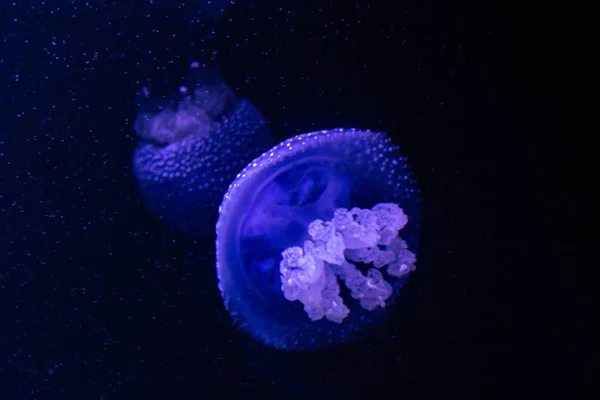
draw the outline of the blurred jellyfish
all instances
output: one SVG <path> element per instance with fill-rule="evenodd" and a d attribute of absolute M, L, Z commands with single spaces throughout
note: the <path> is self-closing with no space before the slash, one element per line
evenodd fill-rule
<path fill-rule="evenodd" d="M 150 210 L 172 227 L 197 235 L 214 234 L 217 211 L 228 184 L 246 163 L 267 149 L 271 144 L 266 124 L 259 110 L 247 100 L 239 98 L 219 79 L 211 76 L 210 72 L 198 72 L 198 64 L 192 64 L 193 76 L 196 80 L 193 86 L 181 86 L 179 98 L 166 104 L 157 104 L 147 88 L 142 89 L 142 103 L 151 103 L 142 106 L 133 126 L 141 141 L 133 153 L 133 170 L 142 196 Z"/>
<path fill-rule="evenodd" d="M 217 225 L 217 274 L 224 303 L 231 316 L 242 328 L 261 341 L 276 348 L 295 350 L 324 346 L 353 338 L 358 333 L 385 320 L 384 307 L 392 302 L 415 265 L 416 258 L 413 252 L 416 246 L 419 215 L 419 198 L 405 160 L 385 134 L 355 129 L 335 129 L 298 135 L 281 143 L 254 160 L 240 173 L 230 186 L 220 207 Z"/>

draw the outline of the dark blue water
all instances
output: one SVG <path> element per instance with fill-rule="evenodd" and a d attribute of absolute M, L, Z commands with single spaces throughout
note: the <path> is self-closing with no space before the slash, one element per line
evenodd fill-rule
<path fill-rule="evenodd" d="M 0 8 L 0 383 L 0 399 L 76 399 L 80 400 L 260 398 L 264 399 L 461 398 L 518 398 L 532 378 L 528 367 L 548 354 L 542 345 L 521 360 L 519 343 L 531 314 L 524 311 L 521 300 L 527 271 L 552 259 L 547 252 L 536 258 L 527 254 L 544 248 L 544 226 L 561 226 L 572 210 L 551 196 L 533 197 L 532 193 L 548 179 L 539 163 L 547 157 L 532 125 L 521 125 L 522 114 L 540 115 L 524 82 L 531 69 L 516 52 L 510 16 L 518 14 L 497 2 L 387 1 L 274 1 L 248 0 L 232 2 L 92 1 L 3 2 Z M 302 132 L 338 127 L 354 127 L 387 132 L 406 157 L 421 191 L 423 210 L 418 265 L 392 309 L 390 321 L 357 341 L 301 353 L 284 353 L 258 343 L 233 325 L 216 286 L 214 236 L 195 237 L 169 227 L 145 206 L 130 163 L 137 143 L 133 123 L 138 111 L 137 96 L 143 85 L 168 98 L 178 91 L 194 61 L 216 70 L 236 95 L 248 99 L 262 112 L 275 143 Z"/>

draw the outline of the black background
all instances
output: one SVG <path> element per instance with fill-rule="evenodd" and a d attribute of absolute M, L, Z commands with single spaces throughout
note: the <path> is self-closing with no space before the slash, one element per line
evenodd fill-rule
<path fill-rule="evenodd" d="M 89 1 L 3 2 L 0 11 L 0 257 L 0 397 L 4 399 L 69 399 L 312 398 L 441 398 L 529 398 L 533 395 L 587 393 L 568 359 L 577 342 L 565 342 L 563 333 L 579 328 L 568 322 L 584 310 L 570 308 L 564 299 L 576 283 L 565 270 L 576 264 L 574 240 L 565 232 L 575 212 L 567 170 L 567 144 L 543 124 L 554 111 L 547 93 L 547 50 L 555 45 L 554 36 L 539 23 L 545 15 L 497 1 L 299 1 L 239 1 L 219 13 L 197 1 L 185 3 L 162 1 Z M 425 204 L 418 267 L 393 311 L 395 323 L 368 340 L 308 354 L 281 354 L 254 342 L 232 326 L 217 289 L 214 268 L 214 238 L 195 239 L 167 228 L 144 208 L 129 164 L 136 141 L 132 130 L 137 90 L 146 83 L 165 96 L 176 91 L 192 60 L 216 68 L 231 87 L 259 107 L 277 141 L 310 130 L 351 126 L 387 131 L 410 160 Z M 335 379 L 310 373 L 316 363 L 328 365 Z"/>

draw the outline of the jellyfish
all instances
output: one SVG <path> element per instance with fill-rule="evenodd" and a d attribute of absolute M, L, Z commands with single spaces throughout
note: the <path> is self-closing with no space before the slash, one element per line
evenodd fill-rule
<path fill-rule="evenodd" d="M 214 234 L 218 206 L 229 184 L 239 170 L 249 161 L 260 154 L 271 145 L 268 129 L 260 111 L 248 100 L 236 97 L 232 90 L 222 81 L 207 73 L 195 73 L 191 75 L 198 81 L 192 86 L 181 86 L 179 98 L 166 104 L 154 105 L 156 101 L 145 87 L 142 91 L 142 103 L 151 103 L 150 107 L 146 106 L 141 109 L 134 122 L 134 129 L 141 140 L 134 152 L 132 164 L 141 195 L 150 210 L 168 225 L 194 235 L 205 235 Z M 199 68 L 198 64 L 192 64 L 192 68 Z"/>
<path fill-rule="evenodd" d="M 386 321 L 386 308 L 398 298 L 401 288 L 415 268 L 420 201 L 414 180 L 404 157 L 384 133 L 355 129 L 333 129 L 302 134 L 282 142 L 249 163 L 231 184 L 220 205 L 217 226 L 216 256 L 218 284 L 225 306 L 235 323 L 258 340 L 278 349 L 299 350 L 324 347 L 341 342 L 350 341 Z"/>

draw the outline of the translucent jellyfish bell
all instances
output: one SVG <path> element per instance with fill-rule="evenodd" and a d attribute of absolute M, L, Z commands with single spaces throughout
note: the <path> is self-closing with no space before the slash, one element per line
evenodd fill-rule
<path fill-rule="evenodd" d="M 384 308 L 392 302 L 415 265 L 414 249 L 416 245 L 419 215 L 419 199 L 405 160 L 386 136 L 382 133 L 353 129 L 335 129 L 299 135 L 285 141 L 258 157 L 239 173 L 230 186 L 220 207 L 217 225 L 217 274 L 224 303 L 232 318 L 254 337 L 273 347 L 296 350 L 324 346 L 351 338 L 357 333 L 381 322 L 385 315 Z"/>
<path fill-rule="evenodd" d="M 192 85 L 182 86 L 176 100 L 160 105 L 145 87 L 142 92 L 142 101 L 152 104 L 142 108 L 134 123 L 134 129 L 141 140 L 133 155 L 133 169 L 141 194 L 149 208 L 161 219 L 171 226 L 196 235 L 213 234 L 217 215 L 217 208 L 228 185 L 241 168 L 271 145 L 268 129 L 260 111 L 248 100 L 236 97 L 226 84 L 206 71 L 200 71 L 197 64 L 192 64 Z"/>

